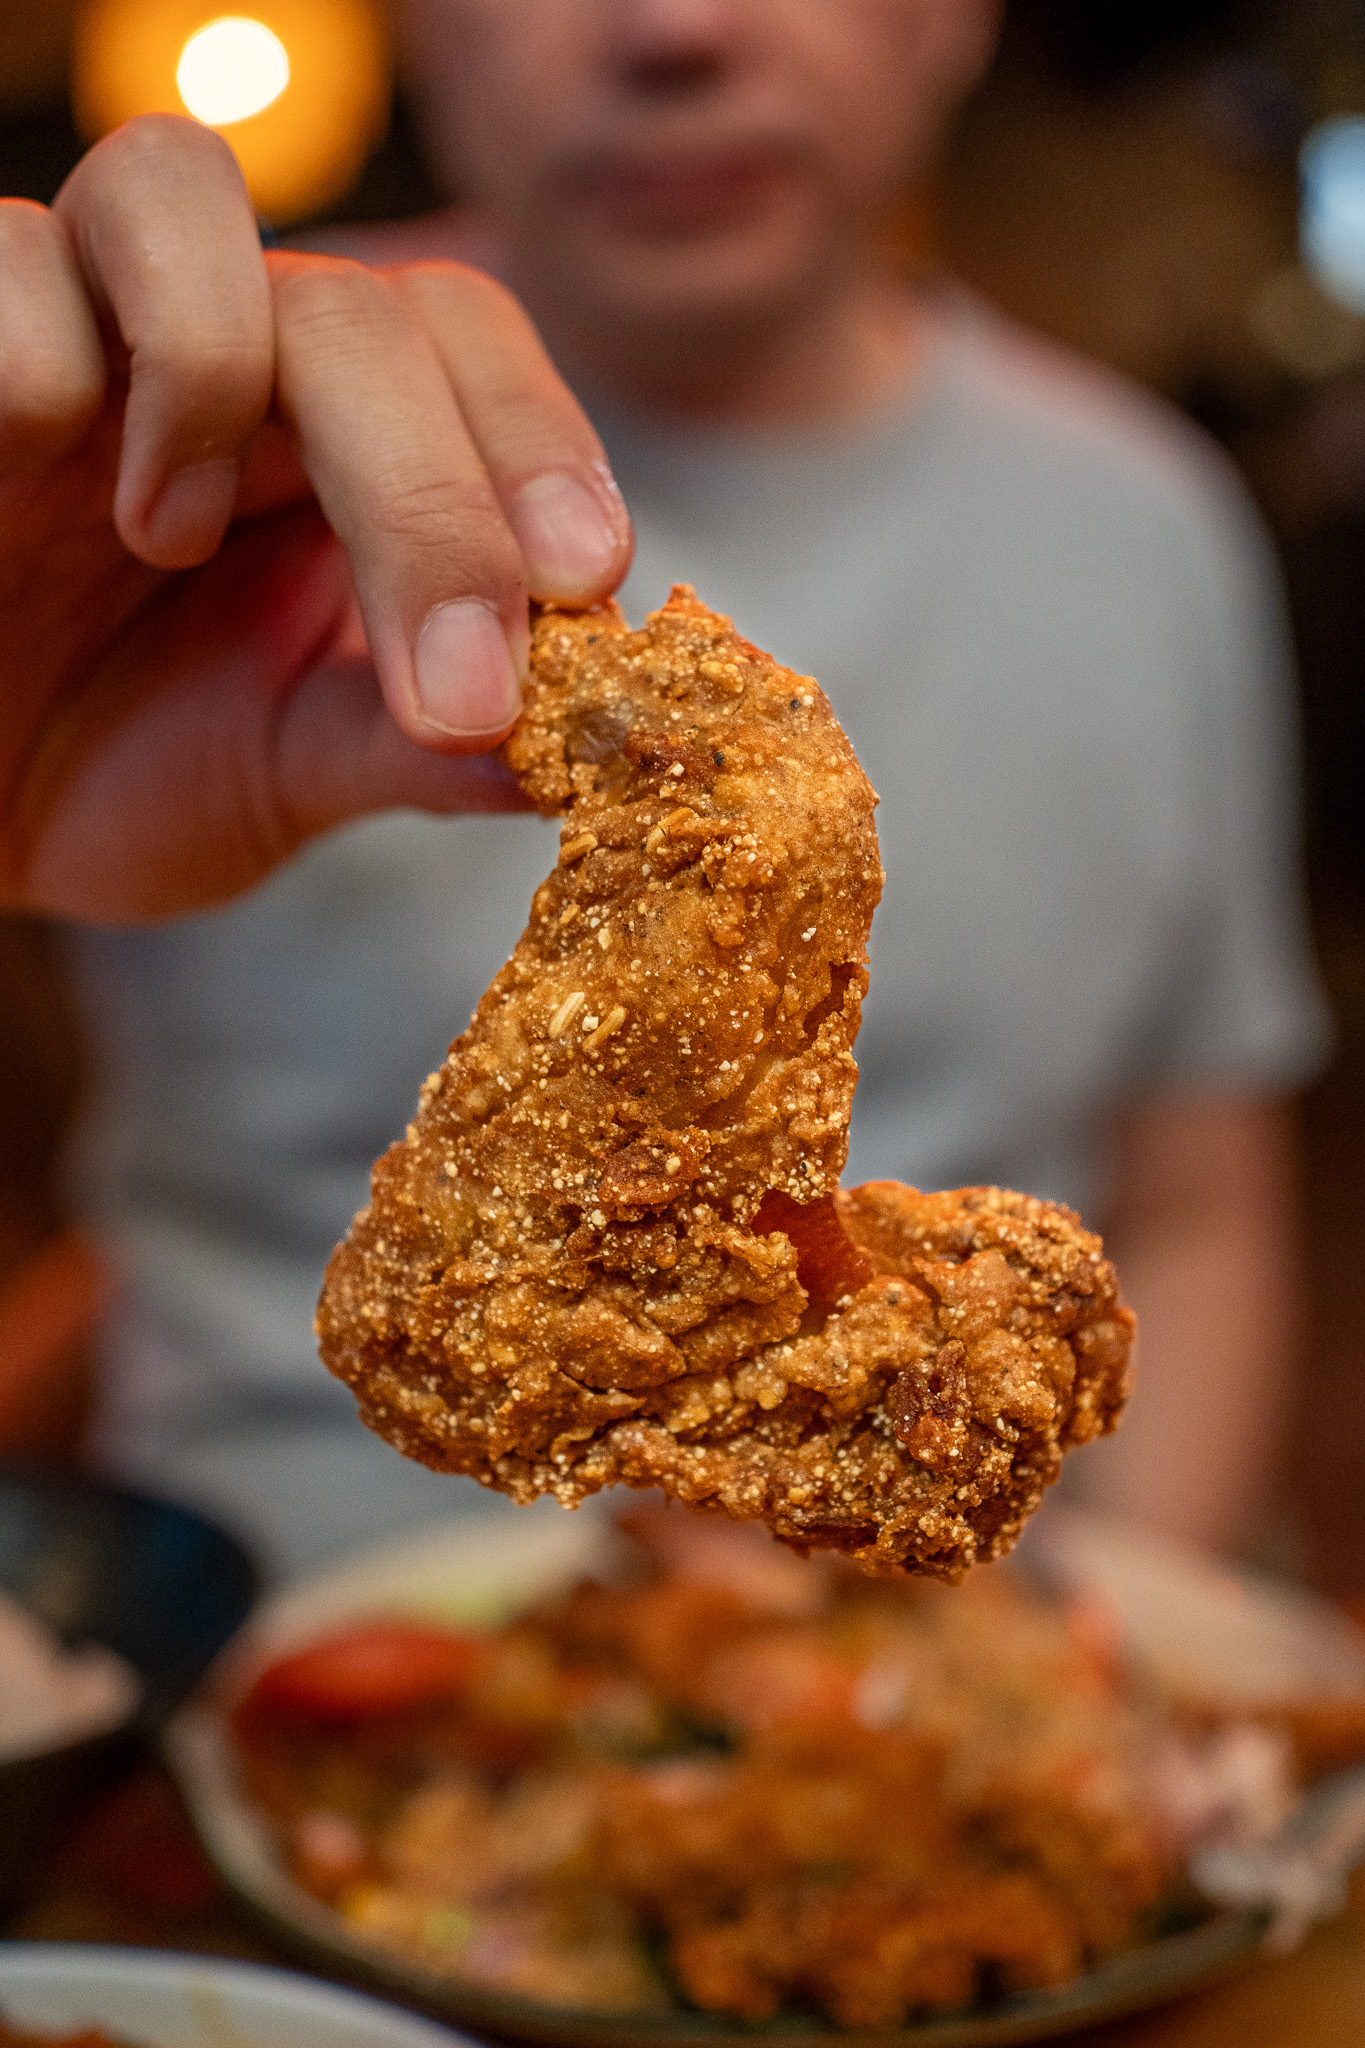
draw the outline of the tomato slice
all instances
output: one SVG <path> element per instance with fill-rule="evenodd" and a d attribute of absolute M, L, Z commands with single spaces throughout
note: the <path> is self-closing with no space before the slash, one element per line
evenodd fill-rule
<path fill-rule="evenodd" d="M 376 1622 L 357 1626 L 321 1640 L 265 1669 L 237 1709 L 242 1718 L 287 1717 L 329 1723 L 381 1719 L 461 1696 L 482 1654 L 478 1638 L 427 1625 L 399 1622 Z"/>

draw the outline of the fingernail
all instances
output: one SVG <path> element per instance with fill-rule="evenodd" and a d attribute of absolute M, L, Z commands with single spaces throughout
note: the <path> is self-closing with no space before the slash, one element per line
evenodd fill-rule
<path fill-rule="evenodd" d="M 431 724 L 446 734 L 468 739 L 504 732 L 521 710 L 521 693 L 508 644 L 496 612 L 482 600 L 454 600 L 434 607 L 422 626 L 415 647 L 415 675 L 420 706 Z"/>
<path fill-rule="evenodd" d="M 600 588 L 616 557 L 619 535 L 598 498 L 578 480 L 568 474 L 551 472 L 539 476 L 523 487 L 511 504 L 510 518 L 525 559 L 532 594 L 545 598 L 585 596 Z"/>
<path fill-rule="evenodd" d="M 147 538 L 158 553 L 184 552 L 193 560 L 217 545 L 232 515 L 239 481 L 239 463 L 230 458 L 192 464 L 174 473 L 146 517 Z"/>

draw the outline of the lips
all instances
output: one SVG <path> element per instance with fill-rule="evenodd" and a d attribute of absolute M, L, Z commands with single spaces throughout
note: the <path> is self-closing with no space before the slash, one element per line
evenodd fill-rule
<path fill-rule="evenodd" d="M 738 224 L 768 203 L 778 183 L 792 172 L 790 153 L 767 146 L 661 155 L 602 156 L 577 166 L 567 181 L 571 198 L 614 230 L 646 235 L 688 235 Z"/>

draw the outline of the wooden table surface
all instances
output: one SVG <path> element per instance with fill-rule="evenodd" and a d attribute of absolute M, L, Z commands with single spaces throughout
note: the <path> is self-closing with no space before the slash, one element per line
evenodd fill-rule
<path fill-rule="evenodd" d="M 3 1930 L 8 1937 L 146 1945 L 241 1957 L 287 1966 L 297 1959 L 265 1938 L 233 1904 L 198 1848 L 176 1791 L 161 1769 L 148 1764 L 100 1797 L 54 1849 L 34 1903 Z M 1063 2037 L 1077 2048 L 1346 2048 L 1365 2043 L 1365 1877 L 1363 1871 L 1345 1913 L 1314 1931 L 1297 1954 L 1258 1962 L 1225 1984 L 1152 2012 Z"/>

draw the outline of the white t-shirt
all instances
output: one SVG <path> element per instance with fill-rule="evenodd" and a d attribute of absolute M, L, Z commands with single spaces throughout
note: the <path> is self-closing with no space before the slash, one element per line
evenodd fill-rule
<path fill-rule="evenodd" d="M 929 1186 L 993 1180 L 1068 1200 L 1098 1220 L 1107 1197 L 1107 1127 L 1116 1105 L 1152 1088 L 1293 1087 L 1321 1058 L 1328 1027 L 1307 954 L 1296 877 L 1294 738 L 1284 620 L 1265 543 L 1240 489 L 1218 452 L 1162 407 L 971 308 L 943 309 L 930 362 L 903 405 L 869 425 L 793 433 L 675 430 L 603 414 L 598 421 L 638 528 L 638 553 L 622 601 L 636 622 L 681 579 L 791 667 L 819 676 L 882 798 L 877 820 L 888 883 L 874 925 L 848 1179 L 890 1176 Z M 142 932 L 74 931 L 71 946 L 97 1050 L 96 1090 L 72 1170 L 82 1206 L 106 1233 L 125 1280 L 108 1338 L 103 1450 L 115 1468 L 236 1516 L 289 1568 L 486 1498 L 469 1483 L 426 1474 L 365 1434 L 313 1352 L 311 1313 L 327 1252 L 365 1196 L 370 1162 L 410 1117 L 417 1089 L 511 948 L 555 848 L 557 827 L 529 817 L 432 820 L 395 814 L 332 834 L 236 907 Z"/>

